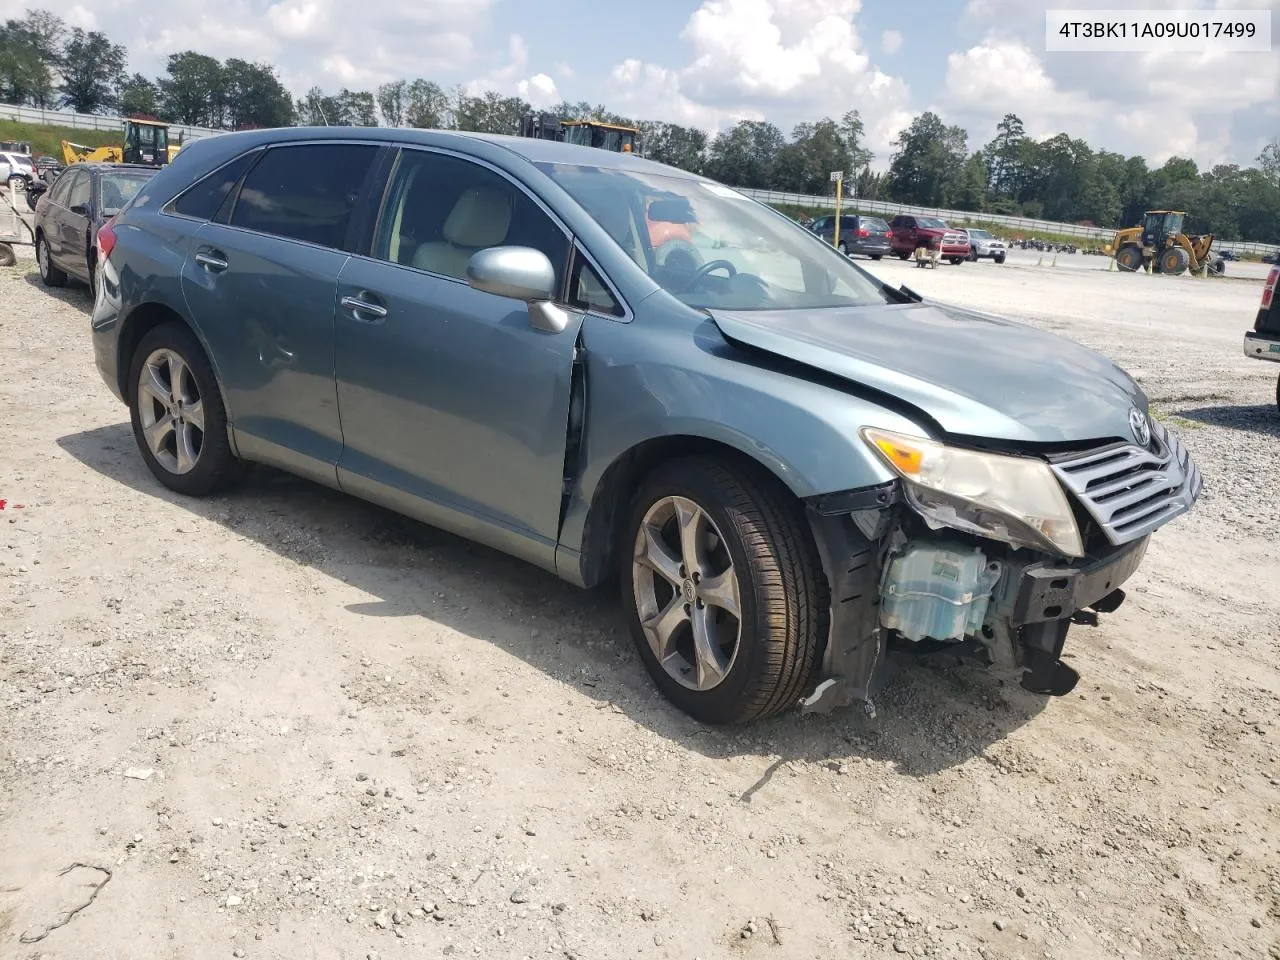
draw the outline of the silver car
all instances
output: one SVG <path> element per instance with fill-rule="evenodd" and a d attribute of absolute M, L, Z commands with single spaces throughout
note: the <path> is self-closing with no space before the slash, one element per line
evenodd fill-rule
<path fill-rule="evenodd" d="M 666 697 L 702 722 L 727 723 L 863 701 L 889 645 L 948 648 L 969 638 L 1000 663 L 1023 668 L 1023 686 L 1046 695 L 1067 692 L 1077 676 L 1060 658 L 1073 613 L 1115 610 L 1153 532 L 1193 506 L 1201 477 L 1177 438 L 1149 417 L 1143 390 L 1109 360 L 1073 342 L 1015 322 L 934 303 L 882 281 L 788 218 L 722 184 L 630 155 L 548 141 L 435 131 L 332 128 L 257 130 L 194 141 L 96 236 L 101 281 L 91 325 L 97 364 L 109 388 L 129 407 L 141 458 L 163 486 L 197 497 L 231 486 L 244 463 L 271 464 L 510 553 L 583 588 L 616 583 L 639 657 Z"/>
<path fill-rule="evenodd" d="M 969 261 L 975 261 L 982 258 L 992 258 L 997 264 L 1003 264 L 1006 258 L 1007 250 L 1005 242 L 984 229 L 971 228 L 960 231 L 967 236 L 970 247 Z"/>

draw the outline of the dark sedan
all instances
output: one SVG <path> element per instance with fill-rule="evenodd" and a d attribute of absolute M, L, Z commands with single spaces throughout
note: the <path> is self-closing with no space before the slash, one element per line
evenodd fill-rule
<path fill-rule="evenodd" d="M 96 292 L 96 258 L 95 241 L 98 230 L 105 221 L 119 212 L 156 173 L 156 168 L 122 164 L 78 163 L 64 171 L 36 204 L 34 232 L 37 263 L 43 283 L 51 287 L 61 287 L 71 276 L 86 283 Z"/>
<path fill-rule="evenodd" d="M 880 217 L 841 214 L 841 226 L 838 246 L 841 251 L 849 255 L 857 254 L 869 256 L 872 260 L 879 260 L 890 251 L 890 231 L 887 223 Z M 835 215 L 820 217 L 810 229 L 828 242 L 832 242 Z"/>

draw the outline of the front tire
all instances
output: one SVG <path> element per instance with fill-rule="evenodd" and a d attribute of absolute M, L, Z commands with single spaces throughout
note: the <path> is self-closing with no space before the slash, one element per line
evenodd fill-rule
<path fill-rule="evenodd" d="M 871 260 L 876 261 L 880 261 L 884 255 L 881 254 L 872 254 L 870 256 Z"/>
<path fill-rule="evenodd" d="M 950 263 L 957 266 L 964 262 L 965 258 L 959 257 L 948 257 Z"/>
<path fill-rule="evenodd" d="M 42 233 L 35 238 L 35 251 L 39 272 L 44 285 L 53 288 L 64 287 L 68 279 L 67 274 L 58 268 L 52 261 L 47 243 Z"/>
<path fill-rule="evenodd" d="M 144 460 L 155 478 L 172 491 L 201 498 L 223 488 L 237 477 L 241 465 L 230 449 L 226 414 L 213 370 L 200 344 L 190 330 L 178 323 L 166 323 L 151 330 L 142 338 L 131 361 L 126 385 L 134 436 Z"/>
<path fill-rule="evenodd" d="M 1132 244 L 1126 244 L 1116 252 L 1115 259 L 1119 270 L 1125 272 L 1136 272 L 1143 266 L 1143 257 L 1141 249 L 1137 246 Z"/>
<path fill-rule="evenodd" d="M 812 537 L 800 508 L 778 482 L 758 469 L 741 468 L 699 456 L 664 463 L 646 480 L 634 498 L 619 552 L 624 610 L 641 659 L 658 688 L 673 704 L 700 722 L 721 725 L 762 719 L 796 707 L 819 659 L 828 624 L 828 591 Z"/>
<path fill-rule="evenodd" d="M 1006 258 L 1004 254 L 998 254 L 993 257 L 995 264 L 1003 264 Z"/>

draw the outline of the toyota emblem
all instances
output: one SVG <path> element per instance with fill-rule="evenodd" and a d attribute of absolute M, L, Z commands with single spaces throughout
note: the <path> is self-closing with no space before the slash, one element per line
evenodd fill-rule
<path fill-rule="evenodd" d="M 1147 416 L 1136 407 L 1130 410 L 1129 423 L 1132 435 L 1138 444 L 1144 447 L 1148 445 L 1151 439 L 1151 432 Z"/>

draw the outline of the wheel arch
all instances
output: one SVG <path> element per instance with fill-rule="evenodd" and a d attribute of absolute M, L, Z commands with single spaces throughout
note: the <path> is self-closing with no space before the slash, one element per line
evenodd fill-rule
<path fill-rule="evenodd" d="M 583 587 L 591 588 L 606 582 L 615 570 L 631 497 L 641 482 L 663 463 L 689 456 L 705 456 L 747 471 L 757 479 L 765 478 L 799 502 L 800 496 L 779 472 L 777 464 L 722 440 L 702 435 L 683 433 L 651 438 L 636 444 L 617 456 L 603 472 L 593 492 L 583 528 L 581 553 L 578 559 Z"/>
<path fill-rule="evenodd" d="M 234 455 L 239 456 L 233 428 L 234 420 L 216 360 L 200 331 L 175 309 L 161 301 L 149 301 L 138 305 L 123 319 L 117 342 L 117 382 L 126 404 L 132 405 L 135 386 L 129 382 L 128 373 L 136 351 L 143 338 L 152 330 L 167 323 L 176 323 L 187 329 L 199 343 L 214 372 L 215 381 L 227 416 L 227 428 L 228 440 Z"/>

